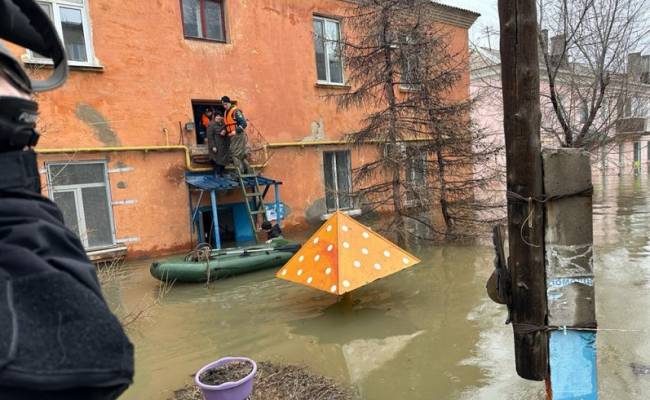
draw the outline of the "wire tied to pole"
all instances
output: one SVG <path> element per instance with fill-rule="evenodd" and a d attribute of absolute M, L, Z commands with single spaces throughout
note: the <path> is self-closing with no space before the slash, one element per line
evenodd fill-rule
<path fill-rule="evenodd" d="M 506 191 L 506 197 L 509 199 L 527 203 L 528 208 L 528 212 L 527 216 L 520 226 L 520 237 L 525 244 L 531 247 L 539 248 L 543 246 L 528 242 L 524 235 L 524 226 L 528 226 L 529 231 L 533 229 L 534 224 L 535 210 L 535 203 L 541 204 L 545 204 L 549 202 L 571 197 L 586 196 L 591 197 L 593 194 L 593 186 L 590 186 L 583 190 L 576 192 L 553 196 L 537 198 L 532 196 L 526 197 L 511 191 Z"/>
<path fill-rule="evenodd" d="M 631 333 L 647 333 L 647 330 L 614 328 L 601 328 L 596 326 L 588 327 L 577 327 L 564 325 L 560 326 L 538 325 L 526 323 L 513 323 L 513 329 L 516 333 L 523 334 L 531 334 L 537 332 L 561 331 L 566 335 L 568 331 L 593 332 L 608 332 Z"/>

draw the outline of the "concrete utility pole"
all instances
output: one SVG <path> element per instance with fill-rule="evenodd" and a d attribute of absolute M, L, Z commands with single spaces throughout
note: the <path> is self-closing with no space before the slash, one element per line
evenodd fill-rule
<path fill-rule="evenodd" d="M 546 267 L 548 303 L 548 325 L 554 329 L 550 334 L 549 355 L 551 398 L 555 400 L 594 400 L 598 398 L 596 358 L 596 327 L 593 262 L 592 190 L 590 153 L 576 149 L 550 149 L 543 151 L 544 185 L 546 196 L 546 209 L 547 223 L 545 235 L 546 249 Z"/>
<path fill-rule="evenodd" d="M 533 200 L 543 198 L 543 180 L 540 135 L 540 97 L 537 12 L 535 0 L 498 0 L 501 32 L 500 43 L 507 168 L 509 259 L 512 281 L 512 320 L 514 332 L 516 367 L 518 374 L 525 379 L 540 381 L 548 377 L 548 336 L 545 328 L 547 311 L 544 259 L 544 212 L 543 203 Z"/>

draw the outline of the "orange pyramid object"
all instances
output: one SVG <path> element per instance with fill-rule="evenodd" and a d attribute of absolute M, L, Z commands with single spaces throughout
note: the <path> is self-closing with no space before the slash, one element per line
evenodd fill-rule
<path fill-rule="evenodd" d="M 279 278 L 325 291 L 332 294 L 341 295 L 419 263 L 420 260 L 348 216 L 337 211 L 302 247 L 275 275 Z"/>

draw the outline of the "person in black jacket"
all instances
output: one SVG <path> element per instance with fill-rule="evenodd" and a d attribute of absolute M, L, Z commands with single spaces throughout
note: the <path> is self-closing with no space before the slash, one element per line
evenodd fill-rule
<path fill-rule="evenodd" d="M 41 195 L 41 184 L 34 147 L 39 139 L 35 129 L 38 105 L 29 98 L 33 91 L 49 90 L 61 85 L 67 76 L 67 64 L 65 52 L 57 33 L 48 16 L 34 0 L 0 0 L 0 38 L 24 47 L 54 60 L 53 76 L 43 81 L 32 81 L 9 51 L 0 44 L 0 400 L 114 400 L 129 387 L 133 377 L 133 348 L 116 317 L 110 311 L 103 297 L 94 266 L 89 262 L 79 238 L 65 226 L 61 212 L 55 204 Z"/>
<path fill-rule="evenodd" d="M 275 224 L 270 221 L 264 221 L 261 226 L 263 231 L 264 230 L 267 234 L 267 240 L 271 240 L 277 238 L 282 238 L 282 231 L 279 225 L 280 224 L 275 223 Z"/>

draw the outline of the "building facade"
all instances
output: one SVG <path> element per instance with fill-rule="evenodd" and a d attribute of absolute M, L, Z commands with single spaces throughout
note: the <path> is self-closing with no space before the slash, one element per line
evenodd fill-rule
<path fill-rule="evenodd" d="M 606 98 L 594 124 L 603 130 L 602 135 L 608 139 L 592 153 L 592 171 L 595 176 L 622 175 L 650 173 L 650 55 L 635 53 L 628 56 L 626 74 L 616 74 L 612 86 L 621 85 L 613 90 L 617 98 Z M 471 59 L 471 91 L 477 103 L 472 113 L 473 120 L 486 130 L 493 133 L 492 137 L 504 144 L 503 127 L 503 110 L 501 86 L 501 64 L 499 51 L 494 49 L 482 48 L 474 50 Z M 550 148 L 559 147 L 555 134 L 561 131 L 551 103 L 548 86 L 548 78 L 544 63 L 540 61 L 541 127 L 542 146 Z M 568 99 L 563 99 L 568 106 L 567 115 L 582 123 L 587 107 L 578 95 Z M 573 70 L 561 69 L 557 79 L 559 87 L 565 82 L 581 81 L 568 74 L 579 74 L 580 65 L 572 65 Z M 501 167 L 505 167 L 505 159 L 496 161 Z M 559 93 L 571 93 L 570 88 L 566 90 L 558 89 Z"/>
<path fill-rule="evenodd" d="M 355 129 L 365 110 L 342 111 L 324 97 L 347 89 L 344 65 L 337 52 L 338 42 L 345 32 L 343 17 L 351 2 L 338 0 L 178 0 L 154 2 L 103 0 L 43 0 L 38 2 L 54 21 L 64 41 L 71 67 L 71 75 L 63 89 L 39 95 L 42 139 L 38 147 L 44 192 L 62 208 L 66 222 L 81 238 L 88 250 L 128 248 L 128 254 L 135 257 L 187 250 L 193 243 L 188 187 L 184 178 L 188 171 L 206 171 L 205 165 L 196 164 L 204 140 L 200 114 L 206 107 L 220 108 L 220 96 L 227 95 L 236 101 L 249 121 L 248 131 L 263 175 L 281 181 L 286 226 L 294 226 L 320 217 L 335 209 L 355 209 L 355 202 L 337 192 L 353 191 L 351 169 L 374 153 L 371 149 L 352 150 L 343 140 L 343 135 Z M 468 29 L 479 15 L 432 2 L 437 21 L 449 30 L 453 51 L 468 54 Z M 51 65 L 37 54 L 15 48 L 15 52 L 35 75 Z M 460 99 L 469 97 L 469 69 L 453 93 Z M 231 193 L 220 199 L 221 205 L 242 202 L 241 196 Z"/>

